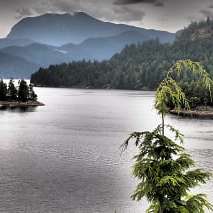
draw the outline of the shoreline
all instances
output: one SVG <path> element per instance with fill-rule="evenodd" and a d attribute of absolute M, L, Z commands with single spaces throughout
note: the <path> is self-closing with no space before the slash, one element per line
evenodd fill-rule
<path fill-rule="evenodd" d="M 38 101 L 30 101 L 26 102 L 10 101 L 0 101 L 0 109 L 5 108 L 22 108 L 33 107 L 44 106 L 46 105 Z"/>
<path fill-rule="evenodd" d="M 156 90 L 154 89 L 124 89 L 118 88 L 106 87 L 100 88 L 102 87 L 95 88 L 97 87 L 81 86 L 69 86 L 71 87 L 65 86 L 53 86 L 41 85 L 32 83 L 35 88 L 49 88 L 64 89 L 81 89 L 96 90 L 114 90 L 133 91 L 137 91 L 152 92 L 156 92 Z"/>
<path fill-rule="evenodd" d="M 180 110 L 179 112 L 175 110 L 170 110 L 170 114 L 182 116 L 181 117 L 193 118 L 208 119 L 213 119 L 213 111 L 211 110 L 187 110 L 189 111 L 185 110 Z"/>

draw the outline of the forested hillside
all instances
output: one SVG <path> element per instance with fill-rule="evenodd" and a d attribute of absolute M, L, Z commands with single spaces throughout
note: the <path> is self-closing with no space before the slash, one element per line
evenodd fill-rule
<path fill-rule="evenodd" d="M 210 74 L 213 75 L 213 41 L 212 37 L 213 33 L 213 21 L 209 19 L 205 21 L 197 23 L 193 23 L 187 28 L 177 33 L 176 41 L 172 44 L 162 44 L 157 40 L 148 41 L 142 44 L 128 46 L 120 53 L 115 55 L 108 61 L 101 62 L 91 61 L 74 62 L 69 64 L 63 64 L 49 67 L 48 69 L 40 69 L 37 73 L 33 74 L 31 79 L 32 83 L 43 86 L 81 87 L 98 88 L 134 89 L 138 89 L 151 90 L 156 88 L 165 75 L 172 64 L 181 59 L 189 59 L 201 62 Z"/>

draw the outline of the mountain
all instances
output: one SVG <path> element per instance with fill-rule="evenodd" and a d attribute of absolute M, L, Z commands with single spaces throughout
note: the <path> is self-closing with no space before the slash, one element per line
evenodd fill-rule
<path fill-rule="evenodd" d="M 80 12 L 72 14 L 45 14 L 40 16 L 34 17 L 28 17 L 23 19 L 14 26 L 11 30 L 7 37 L 7 38 L 12 39 L 30 39 L 36 42 L 55 46 L 59 46 L 63 45 L 67 43 L 71 43 L 78 44 L 90 38 L 103 37 L 109 37 L 117 35 L 125 32 L 134 31 L 141 32 L 142 36 L 151 39 L 158 38 L 162 42 L 172 42 L 174 39 L 174 34 L 167 32 L 163 31 L 151 30 L 126 25 L 122 24 L 116 24 L 108 22 L 104 22 L 100 20 L 94 18 L 83 12 Z"/>
<path fill-rule="evenodd" d="M 59 50 L 57 50 L 57 47 L 42 44 L 36 43 L 35 43 L 22 47 L 13 46 L 2 49 L 0 51 L 9 55 L 16 56 L 26 60 L 37 65 L 38 66 L 42 67 L 46 67 L 50 65 L 51 64 L 56 64 L 64 62 L 69 62 L 70 60 L 67 55 L 63 53 Z"/>
<path fill-rule="evenodd" d="M 29 78 L 31 73 L 34 72 L 39 68 L 36 64 L 29 62 L 28 61 L 24 59 L 19 57 L 13 56 L 0 52 L 0 77 L 3 78 Z"/>
<path fill-rule="evenodd" d="M 95 38 L 91 38 L 86 40 L 80 44 L 79 45 L 69 44 L 64 45 L 59 48 L 60 50 L 64 51 L 69 55 L 72 60 L 92 59 L 99 60 L 103 60 L 110 59 L 115 53 L 119 53 L 126 45 L 133 44 L 141 43 L 145 41 L 149 40 L 149 37 L 144 35 L 137 31 L 131 31 L 129 32 L 125 32 L 115 36 L 109 37 Z"/>
<path fill-rule="evenodd" d="M 11 46 L 25 46 L 33 43 L 35 42 L 29 39 L 16 39 L 2 38 L 4 39 L 0 39 L 0 49 Z"/>
<path fill-rule="evenodd" d="M 110 37 L 94 38 L 88 39 L 83 42 L 79 44 L 75 44 L 71 43 L 59 47 L 37 43 L 33 43 L 29 45 L 23 46 L 12 46 L 1 49 L 0 51 L 9 55 L 16 56 L 24 59 L 40 67 L 47 67 L 52 64 L 58 64 L 66 62 L 76 61 L 85 59 L 86 60 L 100 60 L 98 61 L 109 59 L 116 53 L 118 53 L 127 45 L 135 43 L 141 43 L 148 40 L 150 38 L 147 36 L 145 36 L 139 32 L 135 31 L 131 31 L 129 32 L 125 32 L 115 36 Z"/>
<path fill-rule="evenodd" d="M 108 22 L 104 22 L 88 15 L 88 14 L 81 12 L 71 14 L 45 14 L 40 16 L 24 18 L 13 27 L 7 37 L 8 38 L 0 39 L 0 54 L 4 56 L 5 62 L 1 59 L 0 64 L 0 68 L 2 77 L 6 77 L 10 73 L 14 73 L 14 76 L 18 77 L 18 75 L 27 77 L 39 67 L 47 67 L 52 64 L 66 63 L 85 59 L 86 60 L 97 60 L 99 61 L 109 59 L 116 53 L 118 53 L 127 45 L 134 43 L 142 43 L 145 41 L 158 38 L 160 42 L 164 43 L 173 41 L 175 36 L 171 33 L 162 31 L 144 29 L 142 28 L 120 24 L 116 24 Z"/>
<path fill-rule="evenodd" d="M 140 44 L 132 44 L 123 49 L 120 53 L 116 54 L 108 61 L 96 62 L 88 61 L 74 62 L 67 64 L 63 64 L 55 66 L 51 66 L 46 69 L 41 69 L 32 75 L 31 80 L 34 84 L 49 86 L 77 87 L 126 89 L 151 90 L 155 90 L 159 84 L 166 75 L 170 67 L 178 60 L 191 59 L 189 60 L 200 62 L 213 78 L 213 20 L 208 20 L 197 23 L 192 23 L 190 26 L 178 33 L 177 38 L 174 43 L 170 44 L 169 43 L 163 44 L 156 40 L 146 41 Z M 196 88 L 196 81 L 194 85 Z M 196 92 L 199 94 L 199 90 Z"/>

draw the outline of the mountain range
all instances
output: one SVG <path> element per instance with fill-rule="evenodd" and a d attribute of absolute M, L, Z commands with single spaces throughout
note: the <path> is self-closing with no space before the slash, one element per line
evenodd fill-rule
<path fill-rule="evenodd" d="M 7 37 L 3 39 L 0 39 L 0 54 L 2 58 L 0 60 L 0 76 L 4 78 L 27 78 L 40 67 L 46 67 L 52 64 L 66 63 L 85 59 L 86 60 L 98 60 L 98 61 L 110 59 L 114 54 L 120 52 L 126 45 L 140 43 L 153 39 L 158 39 L 162 43 L 172 43 L 176 35 L 168 32 L 147 29 L 121 24 L 116 24 L 99 20 L 82 12 L 71 14 L 46 14 L 35 17 L 28 17 L 23 19 L 13 26 Z"/>
<path fill-rule="evenodd" d="M 192 22 L 189 26 L 178 32 L 175 40 L 172 44 L 167 43 L 163 44 L 156 40 L 145 41 L 141 44 L 133 44 L 126 47 L 119 53 L 114 55 L 110 60 L 100 62 L 84 61 L 75 62 L 67 64 L 64 63 L 59 65 L 51 66 L 41 69 L 32 75 L 31 80 L 35 85 L 57 87 L 92 88 L 132 89 L 141 90 L 154 90 L 158 87 L 160 82 L 165 78 L 169 70 L 176 61 L 189 59 L 196 62 L 199 62 L 212 78 L 213 74 L 213 19 L 206 19 L 208 20 L 197 22 Z M 195 97 L 205 97 L 205 94 L 201 92 L 199 85 L 194 77 L 193 78 L 186 72 L 182 77 L 186 79 L 191 77 L 190 86 L 188 82 L 184 84 L 184 88 L 191 87 L 197 96 Z M 201 98 L 199 103 L 203 103 Z"/>

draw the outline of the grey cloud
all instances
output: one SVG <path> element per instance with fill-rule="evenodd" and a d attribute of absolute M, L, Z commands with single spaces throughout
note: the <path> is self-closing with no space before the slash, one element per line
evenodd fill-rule
<path fill-rule="evenodd" d="M 145 12 L 141 10 L 142 9 L 135 7 L 137 8 L 128 7 L 124 5 L 125 6 L 117 7 L 113 8 L 114 19 L 120 21 L 142 21 L 145 15 Z"/>
<path fill-rule="evenodd" d="M 23 9 L 18 9 L 16 10 L 16 14 L 15 18 L 18 19 L 20 19 L 24 17 L 33 15 L 33 13 L 31 9 L 25 8 L 21 8 Z"/>
<path fill-rule="evenodd" d="M 157 7 L 163 7 L 164 5 L 164 3 L 159 1 L 160 2 L 156 2 L 154 5 Z"/>
<path fill-rule="evenodd" d="M 86 12 L 90 15 L 94 16 L 94 17 L 110 21 L 124 22 L 139 21 L 139 22 L 144 18 L 145 14 L 142 10 L 142 9 L 137 7 L 125 5 L 113 5 L 113 0 L 111 2 L 109 1 L 104 1 L 100 2 L 99 0 L 95 0 L 85 1 L 84 2 L 80 1 L 60 0 L 62 1 L 55 0 L 51 0 L 49 5 L 48 8 L 53 8 L 51 9 L 54 13 L 54 11 L 72 13 L 78 11 Z M 96 7 L 93 6 L 96 5 Z"/>
<path fill-rule="evenodd" d="M 117 0 L 113 3 L 119 5 L 137 4 L 142 3 L 152 4 L 156 6 L 164 6 L 163 2 L 162 2 L 158 0 Z"/>
<path fill-rule="evenodd" d="M 71 13 L 77 10 L 80 10 L 82 7 L 79 1 L 59 1 L 55 0 L 51 2 L 51 3 L 53 7 L 54 9 L 54 7 L 60 11 L 65 12 L 69 12 Z"/>
<path fill-rule="evenodd" d="M 205 9 L 206 10 L 202 10 L 200 11 L 202 15 L 206 16 L 204 17 L 208 17 L 212 19 L 213 19 L 213 11 Z"/>
<path fill-rule="evenodd" d="M 200 20 L 207 16 L 213 17 L 212 10 L 213 12 L 213 4 L 212 0 L 139 0 L 0 0 L 0 24 L 1 28 L 0 33 L 0 37 L 6 35 L 14 24 L 17 23 L 17 20 L 28 16 L 32 16 L 41 15 L 45 13 L 72 13 L 75 11 L 80 11 L 85 12 L 94 17 L 106 21 L 111 21 L 119 23 L 131 24 L 147 28 L 152 28 L 164 30 L 175 31 L 182 28 L 190 23 L 190 19 L 196 20 Z"/>
<path fill-rule="evenodd" d="M 130 4 L 145 3 L 151 3 L 151 4 L 156 2 L 156 0 L 117 0 L 113 3 L 120 5 L 125 4 Z"/>

